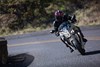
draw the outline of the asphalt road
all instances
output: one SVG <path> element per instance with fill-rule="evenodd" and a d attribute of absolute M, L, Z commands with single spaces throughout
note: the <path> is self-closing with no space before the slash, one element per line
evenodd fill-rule
<path fill-rule="evenodd" d="M 9 37 L 7 38 L 8 42 L 8 46 L 9 56 L 16 56 L 20 55 L 18 59 L 20 60 L 18 62 L 17 60 L 14 64 L 13 62 L 9 65 L 7 66 L 12 67 L 100 67 L 100 26 L 96 27 L 83 27 L 82 29 L 83 33 L 88 40 L 88 41 L 85 46 L 86 51 L 86 55 L 82 56 L 78 51 L 74 51 L 73 53 L 70 53 L 69 47 L 68 49 L 60 40 L 58 36 L 57 38 L 54 34 L 50 34 L 49 31 L 38 32 L 33 35 L 34 34 L 33 32 L 30 36 L 30 34 L 27 34 L 27 36 L 21 37 L 22 35 L 20 37 L 16 38 L 12 38 L 10 39 Z M 38 34 L 41 33 L 43 34 Z M 15 60 L 14 58 L 13 60 Z M 9 62 L 11 62 L 10 60 Z"/>

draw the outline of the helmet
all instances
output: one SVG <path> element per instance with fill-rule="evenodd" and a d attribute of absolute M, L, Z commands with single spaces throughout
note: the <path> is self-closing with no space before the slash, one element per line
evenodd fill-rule
<path fill-rule="evenodd" d="M 55 13 L 55 18 L 58 20 L 62 19 L 63 15 L 64 15 L 63 11 L 57 10 Z"/>
<path fill-rule="evenodd" d="M 64 15 L 63 11 L 58 10 L 55 12 L 55 16 L 63 16 Z"/>

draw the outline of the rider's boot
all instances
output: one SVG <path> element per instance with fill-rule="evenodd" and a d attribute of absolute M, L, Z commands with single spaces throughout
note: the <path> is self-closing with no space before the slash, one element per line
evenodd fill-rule
<path fill-rule="evenodd" d="M 85 39 L 83 34 L 79 27 L 75 26 L 74 30 L 79 32 L 82 37 L 83 40 L 86 44 L 87 40 L 86 37 Z"/>
<path fill-rule="evenodd" d="M 83 37 L 83 41 L 86 42 L 87 42 L 87 39 Z"/>

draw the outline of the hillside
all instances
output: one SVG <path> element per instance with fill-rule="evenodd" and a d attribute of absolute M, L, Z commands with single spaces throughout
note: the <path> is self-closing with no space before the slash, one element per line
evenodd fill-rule
<path fill-rule="evenodd" d="M 100 6 L 99 8 L 100 4 L 100 1 L 95 1 L 97 0 L 90 2 L 89 2 L 83 6 L 86 7 L 80 10 L 75 11 L 75 14 L 77 15 L 78 23 L 79 21 L 78 25 L 80 26 L 85 25 L 96 25 L 100 24 Z"/>
<path fill-rule="evenodd" d="M 45 0 L 8 0 L 10 1 L 6 0 L 0 0 L 0 34 L 3 36 L 8 35 L 12 35 L 21 34 L 29 32 L 41 30 L 49 28 L 52 26 L 52 19 L 54 18 L 53 15 L 55 10 L 59 9 L 65 11 L 63 12 L 67 12 L 71 14 L 75 14 L 77 18 L 78 22 L 77 24 L 80 26 L 91 25 L 96 25 L 100 24 L 100 6 L 99 8 L 100 4 L 100 1 L 98 0 L 51 0 L 53 1 Z"/>

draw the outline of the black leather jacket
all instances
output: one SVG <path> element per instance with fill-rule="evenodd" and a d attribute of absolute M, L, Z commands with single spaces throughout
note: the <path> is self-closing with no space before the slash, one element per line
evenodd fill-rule
<path fill-rule="evenodd" d="M 76 22 L 76 18 L 75 15 L 72 19 L 72 16 L 67 14 L 65 14 L 63 18 L 61 19 L 63 20 L 57 20 L 56 17 L 54 23 L 53 21 L 54 28 L 57 32 L 58 30 L 58 28 L 60 25 L 61 24 L 64 22 L 69 20 L 73 22 Z"/>

